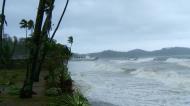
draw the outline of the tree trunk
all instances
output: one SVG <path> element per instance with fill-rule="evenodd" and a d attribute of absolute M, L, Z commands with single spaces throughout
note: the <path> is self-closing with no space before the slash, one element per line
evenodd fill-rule
<path fill-rule="evenodd" d="M 57 25 L 51 37 L 50 42 L 52 41 L 60 25 L 64 15 L 65 15 L 66 10 L 69 2 L 69 0 L 67 0 L 66 4 L 61 16 Z"/>
<path fill-rule="evenodd" d="M 27 35 L 28 31 L 27 33 L 27 26 L 25 29 L 26 33 L 25 40 L 25 56 L 27 56 L 27 51 L 28 53 L 27 48 L 27 37 L 28 39 Z"/>
<path fill-rule="evenodd" d="M 47 53 L 49 51 L 45 49 L 47 49 L 44 44 L 44 47 L 42 51 L 42 55 L 40 56 L 41 58 L 39 62 L 39 64 L 35 77 L 35 81 L 38 82 L 39 80 L 39 78 L 42 67 L 43 64 Z M 65 13 L 68 6 L 69 0 L 67 0 L 66 4 L 63 11 L 58 23 L 55 30 L 54 31 L 49 41 L 50 44 L 52 42 L 55 35 L 61 23 L 63 17 Z M 43 32 L 47 32 L 45 33 L 43 33 L 43 36 L 46 36 L 47 35 L 48 37 L 47 33 L 50 33 L 45 31 L 47 31 L 47 29 L 45 29 L 46 25 L 45 23 L 44 25 L 42 33 Z M 51 9 L 52 9 L 50 14 L 48 15 L 52 15 L 54 0 L 52 4 L 51 7 L 52 5 Z M 48 16 L 46 21 L 48 21 L 46 22 L 51 21 L 50 18 L 51 20 L 50 16 L 48 20 Z"/>
<path fill-rule="evenodd" d="M 55 0 L 53 0 L 51 3 L 51 4 L 48 11 L 46 19 L 43 26 L 41 36 L 43 41 L 42 44 L 42 48 L 41 52 L 42 52 L 40 55 L 39 63 L 36 70 L 35 74 L 34 79 L 35 82 L 39 82 L 40 73 L 42 69 L 42 66 L 44 62 L 47 51 L 46 44 L 47 41 L 48 43 L 48 35 L 50 31 L 51 28 L 52 14 L 54 6 L 54 4 Z"/>
<path fill-rule="evenodd" d="M 27 34 L 28 36 L 27 26 L 25 30 L 26 30 L 26 40 L 28 38 Z"/>
<path fill-rule="evenodd" d="M 0 64 L 2 61 L 2 55 L 3 41 L 3 33 L 5 20 L 5 16 L 4 13 L 6 0 L 3 0 L 2 11 L 1 16 L 1 20 L 0 24 L 1 22 L 0 29 Z"/>
<path fill-rule="evenodd" d="M 25 81 L 22 90 L 21 88 L 20 97 L 23 98 L 28 98 L 32 97 L 33 90 L 32 92 L 33 87 L 34 75 L 34 74 L 37 68 L 39 57 L 40 45 L 41 47 L 40 43 L 41 39 L 40 40 L 41 33 L 41 29 L 43 22 L 44 12 L 45 8 L 46 0 L 40 0 L 39 3 L 38 10 L 36 18 L 35 28 L 34 31 L 34 35 L 32 37 L 32 44 L 33 44 L 30 51 L 29 63 L 29 67 L 27 71 L 28 71 L 30 75 L 27 75 L 30 77 L 25 79 L 28 81 Z"/>

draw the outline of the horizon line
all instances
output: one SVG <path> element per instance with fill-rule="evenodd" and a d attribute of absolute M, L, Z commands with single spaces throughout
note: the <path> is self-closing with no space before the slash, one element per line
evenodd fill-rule
<path fill-rule="evenodd" d="M 171 47 L 165 47 L 151 50 L 142 49 L 138 48 L 127 50 L 123 51 L 125 50 L 121 50 L 107 49 L 93 52 L 82 53 L 74 52 L 72 53 L 79 54 L 85 54 L 98 53 L 106 51 L 110 51 L 121 52 L 127 52 L 135 50 L 141 50 L 145 51 L 150 52 L 158 50 L 166 49 L 171 48 L 189 48 L 190 50 L 190 47 L 184 47 L 178 46 L 175 46 Z"/>

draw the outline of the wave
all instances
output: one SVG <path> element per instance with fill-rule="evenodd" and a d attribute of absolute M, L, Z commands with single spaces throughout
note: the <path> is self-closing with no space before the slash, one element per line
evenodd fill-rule
<path fill-rule="evenodd" d="M 129 60 L 110 60 L 110 62 L 118 64 L 125 64 L 131 61 Z"/>
<path fill-rule="evenodd" d="M 131 74 L 135 76 L 135 77 L 148 79 L 150 80 L 154 80 L 162 83 L 166 85 L 167 86 L 171 87 L 176 88 L 187 90 L 190 90 L 190 78 L 186 76 L 178 74 L 177 72 L 173 71 L 163 71 L 148 69 L 140 68 L 142 69 L 139 69 L 130 73 Z"/>
<path fill-rule="evenodd" d="M 118 66 L 116 65 L 118 64 L 114 64 L 109 62 L 97 62 L 94 64 L 94 68 L 98 71 L 111 72 L 122 72 L 123 70 Z"/>
<path fill-rule="evenodd" d="M 174 63 L 178 65 L 190 68 L 190 59 L 184 59 L 174 58 L 170 58 L 165 61 L 169 63 Z"/>
<path fill-rule="evenodd" d="M 177 62 L 190 61 L 190 59 L 177 58 L 169 58 L 165 61 L 168 62 Z"/>
<path fill-rule="evenodd" d="M 138 63 L 145 62 L 149 62 L 154 60 L 154 58 L 141 58 L 136 61 Z"/>
<path fill-rule="evenodd" d="M 189 102 L 188 96 L 190 92 L 190 76 L 190 72 L 182 67 L 174 66 L 177 64 L 173 64 L 162 62 L 153 62 L 152 59 L 147 59 L 142 61 L 147 63 L 133 63 L 131 62 L 127 64 L 128 60 L 114 61 L 107 60 L 103 60 L 83 62 L 72 62 L 72 67 L 69 67 L 72 72 L 72 78 L 75 82 L 75 83 L 81 90 L 86 97 L 91 100 L 92 105 L 97 106 L 112 106 L 112 104 L 116 104 L 120 106 L 137 106 L 141 105 L 152 106 L 162 106 L 160 105 L 174 106 L 176 104 L 175 106 L 187 106 Z M 185 60 L 176 60 L 175 59 L 176 63 L 180 63 Z M 107 103 L 100 103 L 95 101 L 103 100 Z M 171 58 L 166 61 L 169 62 L 175 62 Z M 183 70 L 182 74 L 180 70 Z M 138 59 L 134 61 L 139 61 Z"/>
<path fill-rule="evenodd" d="M 111 60 L 109 61 L 117 64 L 121 64 L 132 63 L 130 62 L 134 63 L 138 63 L 149 62 L 154 60 L 154 58 L 140 58 L 136 59 L 132 59 L 120 60 Z"/>

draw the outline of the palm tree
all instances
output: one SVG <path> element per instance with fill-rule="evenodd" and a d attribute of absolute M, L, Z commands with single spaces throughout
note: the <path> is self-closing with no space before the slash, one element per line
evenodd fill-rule
<path fill-rule="evenodd" d="M 28 77 L 26 77 L 26 79 L 20 92 L 20 97 L 23 98 L 28 98 L 32 97 L 33 90 L 32 92 L 34 80 L 36 75 L 35 74 L 37 71 L 39 63 L 39 61 L 41 57 L 40 55 L 41 53 L 46 55 L 46 50 L 44 54 L 42 51 L 42 44 L 46 42 L 41 40 L 43 39 L 41 39 L 43 35 L 42 33 L 47 31 L 48 30 L 43 31 L 43 27 L 44 15 L 45 17 L 44 13 L 46 12 L 48 0 L 39 0 L 39 3 L 37 13 L 35 25 L 34 30 L 34 32 L 31 38 L 31 42 L 33 46 L 30 49 L 29 60 L 28 64 L 30 67 L 29 66 L 27 73 L 28 71 Z M 50 39 L 51 40 L 47 40 L 48 43 L 53 41 L 53 39 L 59 27 L 65 12 L 67 7 L 68 3 L 69 0 L 67 0 L 66 5 L 63 11 L 57 26 L 54 31 Z M 52 2 L 51 3 L 54 7 L 54 2 Z M 47 30 L 49 28 L 48 26 Z M 55 0 L 51 0 L 53 1 Z"/>
<path fill-rule="evenodd" d="M 27 37 L 28 24 L 27 20 L 23 19 L 22 19 L 20 23 L 21 27 L 20 25 L 20 28 L 24 28 L 26 32 L 26 39 Z"/>
<path fill-rule="evenodd" d="M 3 0 L 2 11 L 2 13 L 0 15 L 0 51 L 2 51 L 3 44 L 2 46 L 3 42 L 3 33 L 4 27 L 4 23 L 6 23 L 5 18 L 5 14 L 4 13 L 6 0 Z M 2 55 L 0 52 L 0 63 L 1 61 Z"/>
<path fill-rule="evenodd" d="M 71 48 L 73 43 L 73 38 L 74 37 L 70 36 L 68 38 L 68 43 L 70 43 L 70 50 L 71 52 Z"/>
<path fill-rule="evenodd" d="M 34 21 L 33 20 L 29 20 L 27 23 L 28 30 L 31 30 L 31 35 L 33 33 L 34 27 Z"/>
<path fill-rule="evenodd" d="M 20 28 L 24 28 L 26 32 L 26 39 L 28 35 L 28 30 L 31 30 L 31 35 L 33 32 L 34 28 L 34 24 L 33 20 L 30 20 L 28 21 L 24 19 L 22 19 L 20 23 L 21 27 L 20 25 Z"/>
<path fill-rule="evenodd" d="M 24 28 L 26 32 L 25 43 L 25 52 L 27 55 L 27 41 L 28 31 L 29 27 L 28 29 L 28 24 L 27 20 L 23 19 L 22 19 L 20 23 L 21 27 L 20 25 L 20 28 Z"/>
<path fill-rule="evenodd" d="M 50 3 L 49 1 L 45 11 L 46 15 L 47 15 L 45 20 L 44 23 L 44 24 L 41 31 L 41 38 L 43 41 L 41 43 L 42 47 L 40 57 L 39 55 L 39 59 L 38 63 L 39 63 L 37 67 L 37 70 L 35 72 L 34 81 L 37 82 L 39 81 L 39 78 L 42 67 L 43 62 L 44 63 L 47 52 L 48 52 L 47 47 L 48 40 L 48 36 L 50 33 L 52 22 L 52 17 L 54 6 L 54 4 L 55 0 L 51 0 Z"/>
<path fill-rule="evenodd" d="M 55 0 L 52 0 L 49 6 L 49 7 L 48 11 L 45 11 L 48 15 L 45 21 L 44 25 L 42 29 L 42 36 L 45 36 L 43 35 L 49 34 L 49 32 L 51 28 L 52 11 L 53 9 Z M 56 27 L 55 30 L 54 30 L 52 35 L 50 36 L 49 41 L 47 38 L 47 43 L 52 43 L 53 41 L 53 39 L 60 25 L 64 15 L 65 15 L 69 2 L 69 0 L 67 0 L 64 8 L 60 18 Z M 40 56 L 41 58 L 39 62 L 38 68 L 36 76 L 37 76 L 37 78 L 33 78 L 37 81 L 38 81 L 41 69 L 42 69 L 42 65 L 45 59 L 45 57 L 48 51 L 46 46 L 44 44 L 45 49 L 44 47 L 42 51 L 42 56 Z"/>
<path fill-rule="evenodd" d="M 61 16 L 55 29 L 53 32 L 52 36 L 51 34 L 50 42 L 52 42 L 55 35 L 62 21 L 64 15 L 65 15 L 69 2 L 69 0 L 67 0 L 66 3 L 66 4 L 61 15 Z"/>
<path fill-rule="evenodd" d="M 37 62 L 39 59 L 40 45 L 41 47 L 40 42 L 40 38 L 41 30 L 43 22 L 45 6 L 46 4 L 46 0 L 39 0 L 39 3 L 37 13 L 36 20 L 35 24 L 34 33 L 32 36 L 32 40 L 31 41 L 34 46 L 30 49 L 29 59 L 29 63 L 27 64 L 31 67 L 27 69 L 28 75 L 25 80 L 24 84 L 20 92 L 20 97 L 23 98 L 28 98 L 32 97 L 33 91 L 34 75 L 34 73 L 36 69 L 38 64 Z"/>

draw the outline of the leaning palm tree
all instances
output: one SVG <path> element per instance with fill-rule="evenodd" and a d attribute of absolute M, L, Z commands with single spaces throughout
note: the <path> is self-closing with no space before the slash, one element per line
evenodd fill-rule
<path fill-rule="evenodd" d="M 70 43 L 70 50 L 71 52 L 71 48 L 73 43 L 73 38 L 74 37 L 70 36 L 68 38 L 68 43 Z"/>
<path fill-rule="evenodd" d="M 57 31 L 58 30 L 63 18 L 63 16 L 64 16 L 68 6 L 69 2 L 69 0 L 67 0 L 66 3 L 66 4 L 61 15 L 61 16 L 55 29 L 53 32 L 53 33 L 50 38 L 50 42 L 52 42 L 55 35 Z"/>
<path fill-rule="evenodd" d="M 27 20 L 23 19 L 22 19 L 20 23 L 21 27 L 20 25 L 20 28 L 24 28 L 26 32 L 26 37 L 27 39 L 28 28 L 28 24 Z"/>

